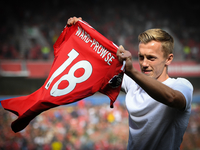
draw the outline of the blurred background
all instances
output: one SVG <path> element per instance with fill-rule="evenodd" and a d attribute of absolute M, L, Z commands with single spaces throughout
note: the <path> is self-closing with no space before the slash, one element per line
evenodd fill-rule
<path fill-rule="evenodd" d="M 200 23 L 199 19 L 200 9 L 200 5 L 198 1 L 190 0 L 175 1 L 171 0 L 153 1 L 139 1 L 135 2 L 130 0 L 109 0 L 105 1 L 101 0 L 41 0 L 27 1 L 23 0 L 15 1 L 6 0 L 0 6 L 0 17 L 1 21 L 0 26 L 0 100 L 12 97 L 31 94 L 42 86 L 49 73 L 54 58 L 53 53 L 53 45 L 66 24 L 69 17 L 80 16 L 98 31 L 117 45 L 122 45 L 133 54 L 133 64 L 138 70 L 137 56 L 138 44 L 137 37 L 139 33 L 151 28 L 162 28 L 171 34 L 175 38 L 174 60 L 169 69 L 169 73 L 171 77 L 183 77 L 188 79 L 194 86 L 194 93 L 192 105 L 192 112 L 188 126 L 181 146 L 181 150 L 200 150 L 200 44 Z M 0 106 L 0 150 L 60 150 L 107 150 L 125 150 L 128 138 L 128 115 L 124 103 L 124 94 L 120 93 L 113 109 L 109 108 L 109 98 L 103 95 L 98 93 L 93 96 L 76 103 L 51 109 L 41 114 L 37 117 L 22 131 L 15 134 L 10 127 L 11 122 L 16 119 L 15 115 L 5 110 Z"/>

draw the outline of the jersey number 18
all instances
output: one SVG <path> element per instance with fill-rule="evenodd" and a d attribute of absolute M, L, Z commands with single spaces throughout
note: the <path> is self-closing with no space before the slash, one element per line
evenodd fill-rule
<path fill-rule="evenodd" d="M 75 89 L 77 83 L 80 83 L 85 81 L 91 76 L 92 72 L 92 66 L 90 62 L 85 60 L 81 60 L 72 66 L 69 71 L 68 74 L 63 75 L 52 87 L 50 93 L 50 95 L 55 97 L 57 96 L 61 96 L 65 95 L 69 93 Z M 46 89 L 48 89 L 53 80 L 63 72 L 72 62 L 74 60 L 78 57 L 79 53 L 74 49 L 73 49 L 68 53 L 68 57 L 70 57 L 66 60 L 64 62 L 52 75 L 49 79 L 46 85 L 45 86 Z M 79 77 L 75 77 L 74 75 L 75 71 L 79 69 L 79 68 L 83 68 L 85 70 L 83 75 Z M 67 80 L 69 84 L 68 85 L 66 88 L 62 89 L 58 89 L 59 84 L 65 80 Z"/>

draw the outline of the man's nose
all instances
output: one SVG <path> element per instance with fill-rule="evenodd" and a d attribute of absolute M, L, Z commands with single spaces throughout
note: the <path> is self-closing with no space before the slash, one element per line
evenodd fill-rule
<path fill-rule="evenodd" d="M 144 67 L 148 67 L 149 65 L 148 60 L 146 59 L 144 59 L 142 63 L 143 68 Z"/>

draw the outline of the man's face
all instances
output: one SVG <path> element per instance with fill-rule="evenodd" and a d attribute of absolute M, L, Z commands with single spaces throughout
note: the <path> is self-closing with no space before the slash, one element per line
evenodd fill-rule
<path fill-rule="evenodd" d="M 150 42 L 146 44 L 142 43 L 139 44 L 139 50 L 138 54 L 139 58 L 139 62 L 142 73 L 143 73 L 150 77 L 157 79 L 157 80 L 162 82 L 166 80 L 168 77 L 166 64 L 167 60 L 167 58 L 164 58 L 164 54 L 161 49 L 162 49 L 162 47 L 161 42 L 153 41 Z"/>

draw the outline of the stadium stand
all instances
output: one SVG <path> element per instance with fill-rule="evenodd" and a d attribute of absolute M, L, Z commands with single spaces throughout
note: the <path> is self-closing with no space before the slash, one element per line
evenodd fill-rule
<path fill-rule="evenodd" d="M 137 59 L 137 35 L 147 29 L 152 28 L 163 28 L 172 34 L 175 38 L 175 59 L 173 64 L 169 71 L 173 77 L 183 76 L 189 79 L 194 85 L 194 95 L 190 120 L 180 150 L 200 149 L 200 82 L 200 23 L 197 16 L 200 14 L 200 7 L 197 1 L 191 1 L 184 0 L 180 1 L 166 0 L 154 2 L 152 1 L 137 1 L 125 0 L 121 1 L 86 0 L 75 0 L 71 1 L 57 0 L 43 0 L 23 1 L 5 1 L 0 7 L 0 14 L 1 18 L 0 29 L 0 98 L 4 99 L 16 95 L 23 95 L 32 93 L 42 85 L 49 72 L 53 58 L 53 45 L 60 34 L 69 17 L 76 16 L 80 16 L 98 31 L 117 45 L 121 44 L 132 53 L 134 61 Z M 64 106 L 49 110 L 41 114 L 33 120 L 27 128 L 17 134 L 13 133 L 10 127 L 10 123 L 17 117 L 13 114 L 6 111 L 0 106 L 0 150 L 6 150 L 10 149 L 21 150 L 87 150 L 99 149 L 108 150 L 112 149 L 117 150 L 125 150 L 128 138 L 128 115 L 126 109 L 121 101 L 111 110 L 106 102 L 95 104 L 84 100 L 73 105 Z M 134 62 L 135 67 L 139 66 Z M 91 101 L 95 101 L 95 96 Z"/>

